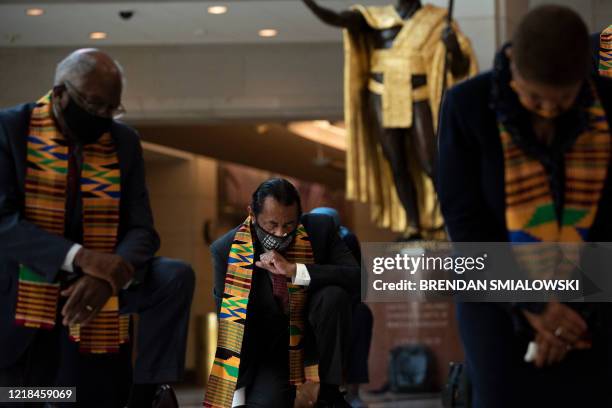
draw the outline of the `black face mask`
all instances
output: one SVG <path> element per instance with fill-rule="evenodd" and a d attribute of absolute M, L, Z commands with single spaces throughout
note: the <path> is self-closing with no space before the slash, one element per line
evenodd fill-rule
<path fill-rule="evenodd" d="M 105 133 L 109 131 L 113 120 L 110 118 L 99 117 L 88 112 L 75 103 L 72 98 L 69 97 L 69 103 L 63 111 L 63 118 L 66 124 L 73 135 L 79 141 L 84 144 L 89 144 L 94 143 Z"/>
<path fill-rule="evenodd" d="M 284 236 L 280 237 L 270 233 L 265 230 L 255 223 L 255 227 L 257 236 L 260 242 L 266 251 L 270 251 L 274 250 L 278 252 L 283 252 L 290 246 L 293 241 L 296 231 L 296 230 Z"/>

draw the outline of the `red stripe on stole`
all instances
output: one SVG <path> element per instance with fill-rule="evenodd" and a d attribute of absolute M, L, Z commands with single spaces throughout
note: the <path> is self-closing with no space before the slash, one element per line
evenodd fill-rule
<path fill-rule="evenodd" d="M 549 197 L 549 192 L 547 191 L 542 193 L 530 196 L 524 197 L 526 198 L 513 200 L 507 198 L 507 204 L 510 206 L 516 206 L 531 202 L 544 197 Z"/>
<path fill-rule="evenodd" d="M 245 289 L 248 289 L 252 286 L 249 284 L 247 284 L 239 282 L 234 281 L 229 278 L 227 278 L 225 283 L 237 287 Z"/>

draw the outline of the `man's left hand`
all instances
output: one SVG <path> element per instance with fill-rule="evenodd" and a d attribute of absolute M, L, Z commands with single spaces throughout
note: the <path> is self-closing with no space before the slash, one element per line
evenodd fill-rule
<path fill-rule="evenodd" d="M 62 310 L 63 322 L 65 326 L 72 324 L 86 325 L 97 315 L 104 305 L 112 295 L 112 289 L 109 283 L 104 280 L 93 277 L 86 274 L 69 287 L 61 292 L 61 296 L 69 297 Z"/>
<path fill-rule="evenodd" d="M 282 255 L 275 251 L 270 251 L 265 253 L 260 256 L 260 260 L 256 262 L 256 266 L 267 270 L 272 273 L 289 277 L 293 278 L 296 275 L 297 265 L 286 260 Z"/>

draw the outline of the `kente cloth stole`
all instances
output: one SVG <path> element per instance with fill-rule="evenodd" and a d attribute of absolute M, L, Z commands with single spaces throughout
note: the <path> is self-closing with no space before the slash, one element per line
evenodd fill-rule
<path fill-rule="evenodd" d="M 505 163 L 506 220 L 509 233 L 509 241 L 515 243 L 553 243 L 557 242 L 580 243 L 586 240 L 588 232 L 594 221 L 605 180 L 611 154 L 610 129 L 604 111 L 593 87 L 593 103 L 587 108 L 588 124 L 583 132 L 579 135 L 571 149 L 565 153 L 565 196 L 561 222 L 557 221 L 553 198 L 544 166 L 536 159 L 525 154 L 521 148 L 515 144 L 509 132 L 503 125 L 499 125 Z M 572 271 L 579 257 L 579 245 L 522 245 L 518 244 L 513 246 L 519 264 L 534 278 L 545 278 L 555 274 L 566 274 Z"/>
<path fill-rule="evenodd" d="M 600 76 L 612 77 L 612 25 L 610 25 L 601 33 L 600 38 L 599 62 L 598 66 Z"/>
<path fill-rule="evenodd" d="M 254 265 L 254 250 L 251 229 L 251 219 L 249 216 L 236 233 L 230 250 L 223 297 L 219 314 L 219 327 L 216 353 L 207 387 L 204 403 L 204 407 L 231 408 L 239 373 L 240 357 L 247 315 L 248 303 Z M 287 284 L 289 293 L 289 328 L 290 338 L 288 346 L 291 384 L 300 384 L 306 381 L 318 381 L 318 364 L 304 364 L 304 349 L 303 338 L 305 325 L 304 314 L 306 291 L 303 286 L 295 285 L 288 280 Z M 313 264 L 314 258 L 309 238 L 305 228 L 300 223 L 293 243 L 286 253 L 285 258 L 291 262 L 306 264 Z"/>
<path fill-rule="evenodd" d="M 27 164 L 25 186 L 25 218 L 43 230 L 59 236 L 64 236 L 69 147 L 63 136 L 56 128 L 51 115 L 50 93 L 39 100 L 31 115 L 27 147 Z M 83 146 L 83 166 L 80 180 L 83 212 L 83 245 L 89 249 L 112 254 L 116 245 L 119 220 L 120 188 L 120 169 L 115 145 L 110 134 L 106 133 L 95 144 Z M 56 323 L 60 286 L 60 282 L 47 282 L 45 278 L 24 265 L 20 265 L 16 319 L 18 325 L 33 328 L 52 329 Z M 113 295 L 90 324 L 82 328 L 77 325 L 70 326 L 70 338 L 79 343 L 80 352 L 97 353 L 118 352 L 120 344 L 127 340 L 129 316 L 119 316 L 119 303 L 117 297 Z"/>

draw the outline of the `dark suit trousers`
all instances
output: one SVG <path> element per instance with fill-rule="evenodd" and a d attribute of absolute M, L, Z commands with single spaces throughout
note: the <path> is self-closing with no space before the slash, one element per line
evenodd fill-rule
<path fill-rule="evenodd" d="M 350 341 L 350 345 L 347 372 L 347 384 L 365 384 L 369 382 L 369 377 L 368 362 L 373 330 L 373 314 L 369 307 L 363 303 L 359 301 L 353 303 L 352 310 L 352 333 Z"/>
<path fill-rule="evenodd" d="M 320 381 L 324 383 L 339 385 L 343 383 L 351 335 L 351 298 L 345 290 L 337 286 L 326 286 L 309 295 L 306 308 L 307 318 L 307 324 L 305 340 L 318 353 Z M 288 322 L 285 320 L 284 335 L 277 337 L 270 349 L 272 353 L 256 360 L 252 360 L 255 365 L 253 379 L 247 387 L 246 400 L 248 407 L 283 408 L 293 406 L 295 391 L 289 384 L 289 367 L 287 347 L 289 343 Z M 249 336 L 266 336 L 266 332 L 258 332 Z"/>
<path fill-rule="evenodd" d="M 195 283 L 195 276 L 191 267 L 184 262 L 166 258 L 154 258 L 151 271 L 142 284 L 131 290 L 124 291 L 121 298 L 122 313 L 137 313 L 139 317 L 137 347 L 138 353 L 134 370 L 134 382 L 140 384 L 154 384 L 176 382 L 181 379 L 184 368 L 190 311 Z"/>
<path fill-rule="evenodd" d="M 122 407 L 126 403 L 132 381 L 136 383 L 162 383 L 179 381 L 183 372 L 190 308 L 194 286 L 194 272 L 186 263 L 165 258 L 155 258 L 152 262 L 144 282 L 122 292 L 120 296 L 121 313 L 139 313 L 137 346 L 138 352 L 132 378 L 130 343 L 124 345 L 119 354 L 95 355 L 78 353 L 78 344 L 70 341 L 67 336 L 67 329 L 58 323 L 52 331 L 38 330 L 31 344 L 23 355 L 13 366 L 0 371 L 0 386 L 76 386 L 78 403 L 66 405 L 72 407 Z M 28 407 L 36 406 L 28 403 Z"/>

